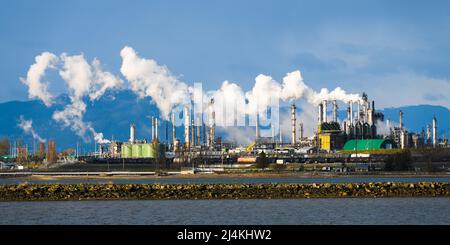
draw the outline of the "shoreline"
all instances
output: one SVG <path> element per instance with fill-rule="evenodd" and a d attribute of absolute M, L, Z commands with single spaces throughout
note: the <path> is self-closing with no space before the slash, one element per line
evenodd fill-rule
<path fill-rule="evenodd" d="M 437 178 L 444 177 L 450 177 L 450 173 L 438 173 L 426 172 L 422 173 L 400 172 L 391 173 L 387 172 L 377 173 L 361 173 L 341 174 L 321 172 L 311 173 L 269 173 L 218 173 L 208 174 L 204 173 L 196 174 L 180 174 L 163 176 L 155 175 L 102 175 L 104 176 L 95 175 L 32 175 L 21 177 L 14 176 L 8 177 L 1 177 L 5 179 L 31 180 L 70 180 L 85 179 L 92 180 L 113 179 L 121 180 L 125 179 L 132 180 L 144 180 L 173 179 L 237 179 L 241 178 L 256 179 L 261 179 L 278 178 L 282 179 L 287 178 L 297 178 L 301 179 L 314 178 L 324 179 L 331 178 L 346 178 L 350 177 L 355 178 L 371 178 L 369 177 L 378 178 L 389 177 L 408 178 L 433 177 Z"/>
<path fill-rule="evenodd" d="M 29 184 L 25 183 L 0 185 L 0 201 L 53 201 L 76 200 L 160 200 L 237 199 L 287 199 L 310 198 L 378 198 L 401 197 L 450 197 L 450 183 L 429 182 L 411 183 L 389 183 L 379 182 L 377 183 L 340 183 L 332 184 L 328 183 L 312 184 L 269 183 L 259 184 L 218 183 L 212 184 L 114 184 L 110 183 L 102 184 Z"/>

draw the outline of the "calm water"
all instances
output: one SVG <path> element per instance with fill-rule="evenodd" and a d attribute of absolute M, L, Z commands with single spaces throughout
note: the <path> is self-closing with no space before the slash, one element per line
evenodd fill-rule
<path fill-rule="evenodd" d="M 380 199 L 368 198 L 344 198 L 340 199 L 317 199 L 241 200 L 165 200 L 143 201 L 66 201 L 44 202 L 0 202 L 0 224 L 450 224 L 450 198 L 384 198 Z"/>
<path fill-rule="evenodd" d="M 19 178 L 4 178 L 0 179 L 0 184 L 17 184 L 25 182 L 39 184 L 56 183 L 65 184 L 88 183 L 107 183 L 111 182 L 121 184 L 135 183 L 138 184 L 169 183 L 351 183 L 388 182 L 406 182 L 410 183 L 425 182 L 450 182 L 450 177 L 443 176 L 431 177 L 391 177 L 369 176 L 344 176 L 342 177 L 317 177 L 283 178 L 279 177 L 275 178 L 166 178 L 130 179 L 94 179 L 82 178 L 70 179 L 48 180 L 27 180 Z"/>

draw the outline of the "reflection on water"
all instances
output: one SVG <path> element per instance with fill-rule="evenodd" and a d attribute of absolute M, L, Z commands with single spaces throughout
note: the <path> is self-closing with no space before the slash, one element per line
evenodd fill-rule
<path fill-rule="evenodd" d="M 264 199 L 246 200 L 165 200 L 125 201 L 66 201 L 44 202 L 0 202 L 0 224 L 450 224 L 450 198 L 358 198 L 320 199 L 284 199 L 268 200 Z"/>

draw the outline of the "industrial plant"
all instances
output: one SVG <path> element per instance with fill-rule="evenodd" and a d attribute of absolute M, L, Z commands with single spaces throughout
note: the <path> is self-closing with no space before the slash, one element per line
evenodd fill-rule
<path fill-rule="evenodd" d="M 99 164 L 151 164 L 169 168 L 191 168 L 197 171 L 222 171 L 226 169 L 242 169 L 254 167 L 262 158 L 269 164 L 282 165 L 312 163 L 366 163 L 387 162 L 392 152 L 396 153 L 410 149 L 425 149 L 448 148 L 448 139 L 438 139 L 436 117 L 430 118 L 430 123 L 420 132 L 409 132 L 404 126 L 404 112 L 398 111 L 398 124 L 393 124 L 380 112 L 376 111 L 374 100 L 370 101 L 367 94 L 363 93 L 360 100 L 344 103 L 346 116 L 342 121 L 338 116 L 338 104 L 336 100 L 323 100 L 317 106 L 317 121 L 313 122 L 316 126 L 311 136 L 305 138 L 304 123 L 310 123 L 297 120 L 297 105 L 292 101 L 289 108 L 290 122 L 290 141 L 284 142 L 281 124 L 276 132 L 274 125 L 270 125 L 271 137 L 261 136 L 260 115 L 256 115 L 255 125 L 245 127 L 254 127 L 254 141 L 247 145 L 239 145 L 235 142 L 228 142 L 216 135 L 216 112 L 209 107 L 205 115 L 194 115 L 192 107 L 184 106 L 182 113 L 184 134 L 177 136 L 175 112 L 171 113 L 169 120 L 164 120 L 156 116 L 152 116 L 150 122 L 151 129 L 148 135 L 136 135 L 136 125 L 130 121 L 129 138 L 126 142 L 114 140 L 106 144 L 97 144 L 95 152 L 80 154 L 78 148 L 65 156 L 65 161 L 71 156 L 70 160 L 90 164 L 94 163 Z M 50 140 L 46 151 L 44 143 L 40 143 L 35 157 L 49 163 L 54 163 L 58 159 L 55 142 Z M 10 155 L 18 162 L 26 162 L 28 154 L 27 149 L 19 141 L 11 146 Z M 390 132 L 378 133 L 377 125 L 384 125 Z M 160 130 L 165 130 L 164 139 L 159 136 Z M 209 105 L 214 105 L 214 99 L 210 100 Z"/>

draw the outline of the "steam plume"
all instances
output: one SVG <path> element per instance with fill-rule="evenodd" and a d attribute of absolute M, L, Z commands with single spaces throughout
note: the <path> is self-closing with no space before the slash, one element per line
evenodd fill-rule
<path fill-rule="evenodd" d="M 46 139 L 43 138 L 39 136 L 39 135 L 33 128 L 32 123 L 33 123 L 31 119 L 30 120 L 26 120 L 23 115 L 20 115 L 18 125 L 26 134 L 31 134 L 33 138 L 39 141 L 40 142 L 46 142 Z"/>

